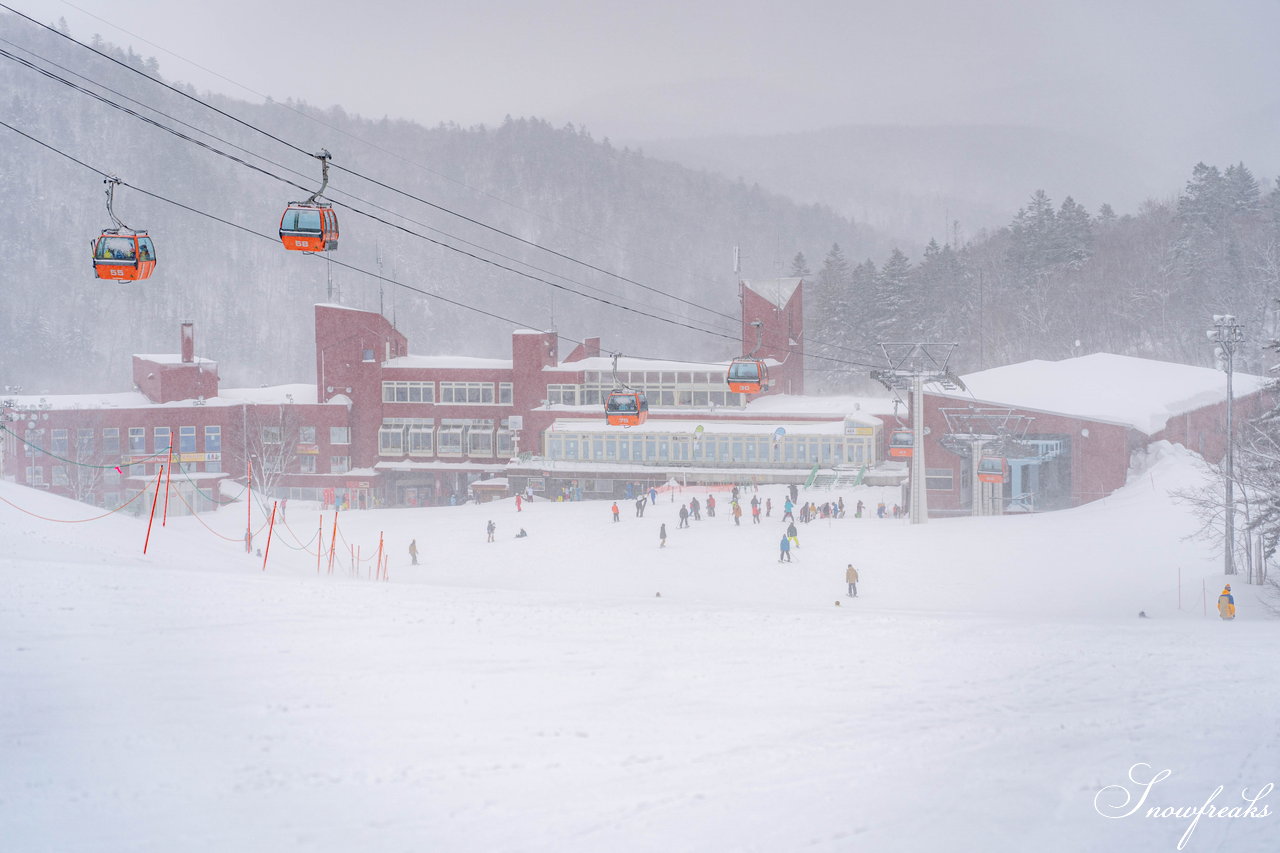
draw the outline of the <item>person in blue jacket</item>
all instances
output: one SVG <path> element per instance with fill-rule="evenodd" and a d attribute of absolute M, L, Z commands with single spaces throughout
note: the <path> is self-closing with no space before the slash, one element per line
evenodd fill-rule
<path fill-rule="evenodd" d="M 790 537 L 784 535 L 779 542 L 780 552 L 779 562 L 791 562 L 791 542 Z"/>

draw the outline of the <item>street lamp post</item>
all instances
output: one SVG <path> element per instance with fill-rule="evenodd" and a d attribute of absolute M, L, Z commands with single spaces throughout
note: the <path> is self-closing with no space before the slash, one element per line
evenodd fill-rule
<path fill-rule="evenodd" d="M 1222 362 L 1227 378 L 1225 478 L 1224 535 L 1224 574 L 1236 575 L 1234 560 L 1234 494 L 1233 447 L 1234 443 L 1233 426 L 1233 364 L 1236 345 L 1244 341 L 1243 328 L 1233 315 L 1226 314 L 1213 316 L 1214 327 L 1205 334 L 1216 345 L 1215 352 Z"/>

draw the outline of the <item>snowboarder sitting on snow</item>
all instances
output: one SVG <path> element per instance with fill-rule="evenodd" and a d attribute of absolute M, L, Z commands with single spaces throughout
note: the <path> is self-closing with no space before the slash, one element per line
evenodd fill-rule
<path fill-rule="evenodd" d="M 517 533 L 515 538 L 526 538 L 528 535 L 524 528 L 520 528 L 519 532 Z"/>
<path fill-rule="evenodd" d="M 1225 620 L 1231 620 L 1235 618 L 1235 610 L 1234 597 L 1231 592 L 1231 587 L 1228 583 L 1222 591 L 1218 600 L 1218 608 L 1221 618 Z"/>

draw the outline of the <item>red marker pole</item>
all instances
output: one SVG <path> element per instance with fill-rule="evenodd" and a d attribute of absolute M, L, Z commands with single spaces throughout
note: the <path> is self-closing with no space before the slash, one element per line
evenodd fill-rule
<path fill-rule="evenodd" d="M 378 554 L 376 563 L 377 567 L 377 578 L 381 579 L 383 568 L 383 536 L 380 531 Z"/>
<path fill-rule="evenodd" d="M 149 540 L 154 519 L 154 515 L 158 499 L 160 487 L 160 481 L 164 471 L 164 466 L 162 466 L 162 470 L 158 473 L 155 493 L 153 500 L 146 537 L 144 543 L 144 554 L 146 554 L 149 544 Z"/>
<path fill-rule="evenodd" d="M 273 506 L 268 529 L 268 537 L 264 551 L 264 556 L 262 570 L 266 570 L 268 556 L 271 543 L 277 506 L 279 502 L 273 502 Z"/>

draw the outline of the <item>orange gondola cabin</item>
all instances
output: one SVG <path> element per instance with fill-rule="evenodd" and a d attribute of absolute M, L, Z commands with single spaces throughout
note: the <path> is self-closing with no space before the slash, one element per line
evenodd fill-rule
<path fill-rule="evenodd" d="M 1007 478 L 1008 466 L 1004 457 L 985 455 L 980 458 L 977 474 L 979 481 L 986 483 L 1003 484 Z"/>
<path fill-rule="evenodd" d="M 909 429 L 895 429 L 891 434 L 888 452 L 890 457 L 899 458 L 911 458 L 913 451 L 913 432 Z"/>
<path fill-rule="evenodd" d="M 606 420 L 609 425 L 624 426 L 630 426 L 642 424 L 647 420 L 648 412 L 647 398 L 643 392 L 630 389 L 616 389 L 608 395 L 605 408 Z"/>
<path fill-rule="evenodd" d="M 336 214 L 329 204 L 293 203 L 287 207 L 282 217 L 279 232 L 283 247 L 289 250 L 308 252 L 318 252 L 335 250 L 338 245 L 339 229 Z"/>
<path fill-rule="evenodd" d="M 764 362 L 759 360 L 743 358 L 733 360 L 730 365 L 726 377 L 729 390 L 736 393 L 759 394 L 768 384 L 767 370 Z"/>
<path fill-rule="evenodd" d="M 110 229 L 103 232 L 92 244 L 93 269 L 97 278 L 107 280 L 134 281 L 147 279 L 153 273 L 156 263 L 156 255 L 152 240 L 145 231 L 134 232 L 122 229 Z"/>

